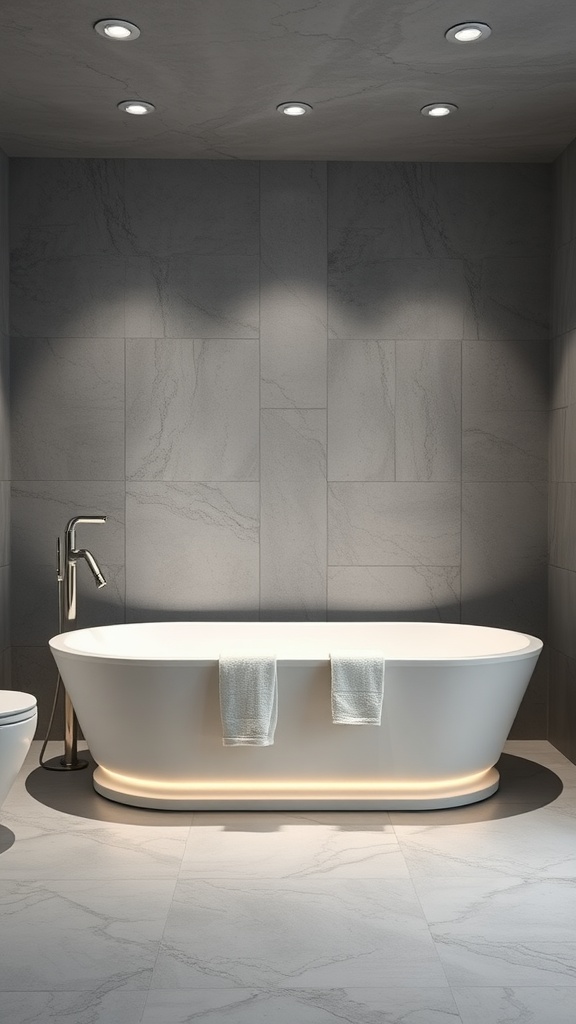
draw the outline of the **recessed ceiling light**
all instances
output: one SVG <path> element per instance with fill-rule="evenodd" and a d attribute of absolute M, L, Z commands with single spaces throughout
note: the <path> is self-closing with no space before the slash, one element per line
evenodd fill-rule
<path fill-rule="evenodd" d="M 295 101 L 281 103 L 277 106 L 276 110 L 290 116 L 302 116 L 312 111 L 312 106 L 306 103 Z"/>
<path fill-rule="evenodd" d="M 489 25 L 482 23 L 469 22 L 456 25 L 450 28 L 445 34 L 446 39 L 453 42 L 464 43 L 474 42 L 483 40 L 487 38 L 491 35 L 491 29 Z"/>
<path fill-rule="evenodd" d="M 130 114 L 137 115 L 144 115 L 154 111 L 155 110 L 155 106 L 149 102 L 137 100 L 128 100 L 121 102 L 117 105 L 119 109 Z"/>
<path fill-rule="evenodd" d="M 432 103 L 434 104 L 429 104 L 421 108 L 421 114 L 425 116 L 436 117 L 443 117 L 448 115 L 453 112 L 457 111 L 458 107 L 454 104 L 448 103 Z"/>
<path fill-rule="evenodd" d="M 119 41 L 129 41 L 140 37 L 140 30 L 135 24 L 119 19 L 103 19 L 94 24 L 94 29 L 102 36 L 109 39 Z"/>

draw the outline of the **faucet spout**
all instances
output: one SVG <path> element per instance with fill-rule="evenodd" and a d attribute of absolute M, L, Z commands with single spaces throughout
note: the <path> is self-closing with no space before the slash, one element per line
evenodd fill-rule
<path fill-rule="evenodd" d="M 94 577 L 98 590 L 105 586 L 107 582 L 96 560 L 90 551 L 86 549 L 77 549 L 71 553 L 76 557 L 82 557 L 88 565 Z"/>

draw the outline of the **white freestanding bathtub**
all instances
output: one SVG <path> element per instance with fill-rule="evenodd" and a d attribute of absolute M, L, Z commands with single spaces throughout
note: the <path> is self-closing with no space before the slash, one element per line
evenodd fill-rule
<path fill-rule="evenodd" d="M 95 761 L 94 786 L 105 797 L 125 804 L 164 809 L 417 809 L 456 806 L 487 798 L 499 787 L 496 764 L 542 648 L 541 640 L 520 633 L 466 625 L 429 623 L 337 623 L 178 622 L 117 625 L 73 631 L 53 638 L 49 643 Z M 217 660 L 222 653 L 275 653 L 278 660 L 278 722 L 274 745 L 266 747 L 224 747 L 221 738 Z M 382 649 L 386 660 L 382 726 L 332 725 L 329 656 L 332 650 Z"/>

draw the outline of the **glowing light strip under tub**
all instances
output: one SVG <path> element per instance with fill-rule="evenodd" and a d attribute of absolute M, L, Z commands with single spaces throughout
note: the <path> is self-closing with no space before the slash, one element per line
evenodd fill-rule
<path fill-rule="evenodd" d="M 446 778 L 434 781 L 426 780 L 396 781 L 380 780 L 337 780 L 306 782 L 295 780 L 264 781 L 234 780 L 179 781 L 162 782 L 116 773 L 100 766 L 97 770 L 96 781 L 105 786 L 110 786 L 119 792 L 166 795 L 171 794 L 194 797 L 201 797 L 203 793 L 212 797 L 230 793 L 253 798 L 260 794 L 297 795 L 305 796 L 316 793 L 326 796 L 341 794 L 357 794 L 361 792 L 376 795 L 385 794 L 402 796 L 408 793 L 422 792 L 439 795 L 481 789 L 483 783 L 490 785 L 498 777 L 495 769 L 491 767 L 467 776 Z"/>

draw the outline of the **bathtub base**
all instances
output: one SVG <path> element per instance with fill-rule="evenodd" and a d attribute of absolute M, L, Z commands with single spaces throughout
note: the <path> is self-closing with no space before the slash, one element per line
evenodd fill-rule
<path fill-rule="evenodd" d="M 149 780 L 119 775 L 99 766 L 93 774 L 94 789 L 101 795 L 113 801 L 133 806 L 165 810 L 237 810 L 242 811 L 291 810 L 424 810 L 456 807 L 481 801 L 495 793 L 499 785 L 499 773 L 495 767 L 465 778 L 418 783 L 355 782 L 265 783 L 260 784 L 236 782 L 158 784 Z"/>

